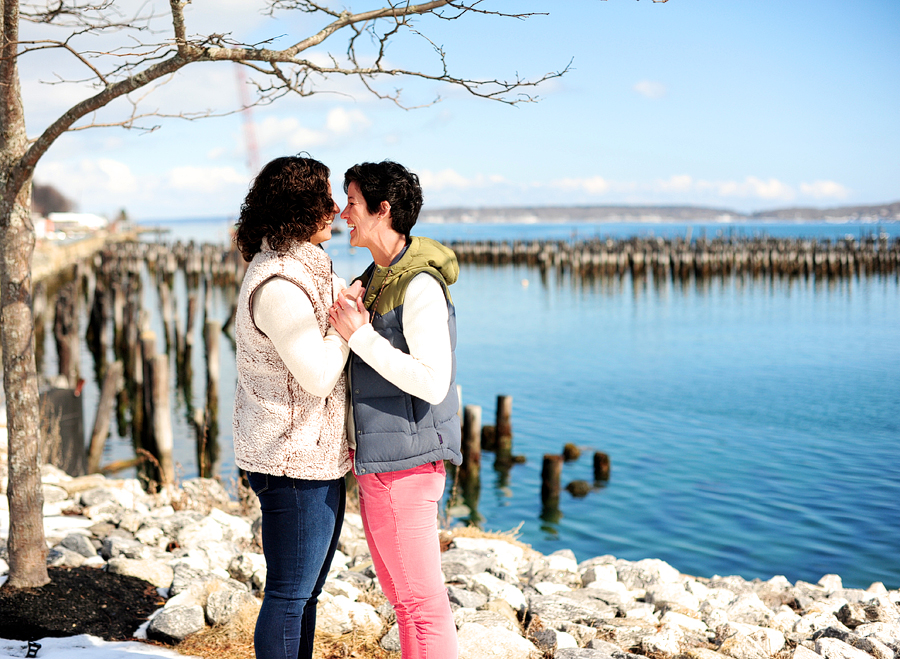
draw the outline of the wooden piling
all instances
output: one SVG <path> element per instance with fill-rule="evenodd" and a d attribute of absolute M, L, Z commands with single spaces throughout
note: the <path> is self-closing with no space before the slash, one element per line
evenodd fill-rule
<path fill-rule="evenodd" d="M 497 400 L 496 414 L 495 437 L 496 445 L 495 450 L 497 463 L 503 465 L 507 465 L 512 463 L 512 445 L 513 441 L 511 420 L 513 400 L 511 396 L 503 395 L 498 395 Z"/>
<path fill-rule="evenodd" d="M 466 405 L 464 411 L 462 450 L 463 462 L 460 468 L 460 479 L 469 482 L 477 482 L 480 478 L 481 452 L 481 423 L 482 407 L 474 405 Z"/>
<path fill-rule="evenodd" d="M 58 356 L 58 372 L 65 379 L 67 388 L 75 388 L 79 374 L 80 337 L 78 329 L 77 296 L 74 284 L 70 283 L 63 287 L 59 294 L 55 305 L 54 332 Z"/>
<path fill-rule="evenodd" d="M 541 481 L 542 481 L 541 492 L 541 496 L 542 502 L 546 505 L 554 500 L 558 501 L 561 489 L 561 475 L 563 463 L 563 459 L 561 455 L 557 454 L 544 454 L 543 459 Z"/>
<path fill-rule="evenodd" d="M 203 451 L 204 456 L 201 462 L 209 471 L 201 476 L 209 477 L 212 473 L 213 466 L 216 462 L 218 457 L 218 407 L 219 385 L 219 338 L 222 332 L 221 324 L 217 321 L 208 318 L 204 327 L 204 335 L 206 347 L 207 377 L 205 422 L 205 432 L 202 445 L 198 446 L 198 451 Z"/>
<path fill-rule="evenodd" d="M 596 451 L 593 457 L 593 461 L 594 481 L 608 481 L 610 477 L 610 459 L 607 453 Z"/>
<path fill-rule="evenodd" d="M 89 444 L 88 473 L 98 473 L 105 443 L 109 432 L 111 414 L 116 401 L 116 395 L 122 385 L 123 361 L 115 361 L 107 366 L 102 385 L 98 407 Z"/>
<path fill-rule="evenodd" d="M 150 385 L 153 433 L 157 459 L 160 465 L 160 479 L 163 486 L 170 486 L 175 484 L 174 462 L 172 456 L 173 446 L 173 436 L 171 416 L 168 358 L 167 354 L 155 354 L 150 362 Z"/>

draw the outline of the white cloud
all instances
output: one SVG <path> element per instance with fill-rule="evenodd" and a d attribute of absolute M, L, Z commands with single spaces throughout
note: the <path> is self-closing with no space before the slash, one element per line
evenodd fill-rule
<path fill-rule="evenodd" d="M 232 167 L 212 167 L 184 166 L 171 169 L 167 174 L 167 184 L 172 188 L 178 190 L 186 190 L 196 193 L 204 193 L 209 194 L 223 191 L 238 185 L 243 189 L 247 184 L 247 177 L 239 173 Z"/>
<path fill-rule="evenodd" d="M 301 151 L 333 142 L 338 138 L 344 139 L 365 130 L 372 123 L 361 110 L 347 110 L 341 107 L 330 109 L 325 119 L 325 126 L 317 129 L 304 125 L 294 116 L 267 116 L 261 121 L 255 123 L 255 132 L 261 148 L 287 145 L 294 150 Z"/>
<path fill-rule="evenodd" d="M 763 180 L 754 176 L 748 176 L 742 181 L 714 181 L 698 180 L 694 188 L 697 192 L 710 192 L 724 198 L 738 197 L 745 198 L 749 197 L 770 200 L 791 201 L 795 196 L 795 191 L 788 185 L 774 178 Z"/>
<path fill-rule="evenodd" d="M 602 195 L 610 190 L 610 183 L 600 175 L 587 178 L 570 178 L 558 180 L 551 183 L 551 187 L 569 191 L 579 191 L 594 195 Z"/>
<path fill-rule="evenodd" d="M 256 123 L 254 128 L 260 147 L 264 148 L 286 144 L 297 150 L 302 150 L 325 143 L 328 139 L 328 134 L 324 131 L 313 130 L 301 125 L 295 117 L 284 117 L 268 116 L 260 122 Z"/>
<path fill-rule="evenodd" d="M 466 178 L 452 169 L 446 169 L 438 172 L 433 172 L 429 170 L 424 170 L 418 173 L 423 189 L 437 191 L 447 189 L 465 189 L 473 186 L 473 181 Z"/>
<path fill-rule="evenodd" d="M 694 187 L 694 183 L 693 178 L 689 175 L 673 175 L 667 180 L 659 180 L 654 184 L 655 190 L 662 192 L 690 192 Z"/>
<path fill-rule="evenodd" d="M 69 196 L 79 196 L 72 191 L 90 190 L 92 194 L 121 195 L 135 192 L 138 188 L 136 178 L 127 164 L 109 158 L 101 158 L 94 160 L 84 159 L 76 163 L 53 161 L 42 163 L 36 176 L 38 180 L 52 183 Z"/>
<path fill-rule="evenodd" d="M 352 110 L 348 111 L 341 107 L 336 107 L 329 112 L 327 117 L 326 124 L 327 129 L 333 133 L 339 135 L 345 135 L 356 131 L 357 128 L 367 128 L 371 123 L 364 113 L 359 110 Z"/>
<path fill-rule="evenodd" d="M 632 89 L 637 93 L 649 99 L 658 99 L 663 97 L 667 94 L 667 89 L 665 85 L 658 82 L 646 80 L 643 80 L 636 83 Z"/>
<path fill-rule="evenodd" d="M 417 172 L 425 193 L 447 190 L 465 190 L 475 188 L 485 188 L 491 186 L 499 186 L 507 183 L 506 179 L 498 175 L 485 175 L 481 174 L 468 178 L 451 169 L 445 169 L 438 172 L 423 170 Z"/>
<path fill-rule="evenodd" d="M 841 184 L 834 181 L 827 181 L 819 180 L 812 183 L 800 183 L 800 189 L 803 194 L 818 199 L 843 199 L 847 198 L 849 194 L 849 190 Z"/>

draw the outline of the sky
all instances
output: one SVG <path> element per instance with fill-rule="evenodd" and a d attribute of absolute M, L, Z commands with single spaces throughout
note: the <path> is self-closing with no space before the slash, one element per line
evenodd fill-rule
<path fill-rule="evenodd" d="M 78 210 L 112 216 L 122 208 L 137 221 L 236 217 L 254 172 L 248 165 L 252 133 L 260 163 L 302 151 L 330 166 L 336 199 L 343 206 L 342 173 L 356 162 L 392 159 L 421 175 L 427 208 L 633 204 L 696 205 L 745 212 L 797 206 L 827 207 L 889 203 L 900 199 L 900 6 L 896 0 L 667 0 L 484 0 L 483 9 L 537 13 L 525 19 L 470 15 L 451 22 L 422 17 L 416 23 L 418 34 L 404 33 L 387 49 L 391 66 L 439 70 L 430 43 L 443 47 L 451 72 L 463 78 L 534 79 L 572 65 L 565 74 L 530 90 L 539 100 L 514 106 L 473 97 L 461 88 L 413 79 L 386 79 L 375 83 L 382 93 L 401 88 L 408 110 L 374 96 L 354 79 L 317 80 L 316 95 L 286 97 L 250 112 L 200 120 L 146 119 L 144 125 L 160 125 L 153 133 L 110 127 L 69 132 L 58 139 L 37 166 L 35 181 L 54 185 L 77 204 Z M 323 27 L 322 18 L 285 11 L 270 17 L 261 12 L 263 0 L 192 0 L 186 17 L 189 34 L 217 32 L 250 42 L 272 39 L 275 47 L 285 47 Z M 72 105 L 92 93 L 85 85 L 47 83 L 84 76 L 88 68 L 57 48 L 24 55 L 19 63 L 29 136 L 34 138 Z M 232 63 L 191 64 L 151 93 L 132 96 L 138 108 L 170 114 L 208 110 L 224 114 L 241 106 L 238 67 Z M 317 63 L 345 56 L 346 40 L 337 33 L 306 54 Z M 95 51 L 133 46 L 120 33 L 72 42 Z M 100 123 L 121 120 L 133 107 L 120 101 L 95 117 Z M 62 33 L 22 24 L 22 39 L 47 39 Z M 344 0 L 355 12 L 380 5 L 373 0 Z M 168 39 L 166 21 L 140 39 Z M 115 3 L 125 12 L 136 0 Z M 169 3 L 150 2 L 163 13 Z"/>

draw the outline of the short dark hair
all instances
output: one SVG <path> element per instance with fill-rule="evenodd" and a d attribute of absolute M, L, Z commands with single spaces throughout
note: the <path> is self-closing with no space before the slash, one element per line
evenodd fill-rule
<path fill-rule="evenodd" d="M 263 239 L 267 239 L 271 249 L 277 252 L 285 252 L 293 241 L 307 241 L 322 227 L 323 221 L 334 214 L 334 201 L 329 191 L 330 169 L 319 161 L 304 156 L 287 156 L 277 158 L 266 164 L 253 181 L 241 207 L 240 216 L 235 229 L 234 239 L 244 259 L 249 262 L 260 251 Z"/>
<path fill-rule="evenodd" d="M 363 163 L 355 165 L 346 171 L 344 178 L 344 193 L 348 191 L 350 183 L 355 182 L 358 186 L 370 213 L 377 213 L 383 200 L 391 205 L 392 229 L 409 238 L 411 229 L 415 225 L 423 203 L 422 189 L 417 175 L 398 163 L 387 160 L 380 163 Z"/>

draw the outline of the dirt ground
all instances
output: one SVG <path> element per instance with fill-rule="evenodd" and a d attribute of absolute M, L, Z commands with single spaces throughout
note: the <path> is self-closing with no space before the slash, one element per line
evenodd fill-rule
<path fill-rule="evenodd" d="M 113 574 L 96 568 L 49 568 L 50 583 L 40 588 L 15 590 L 0 586 L 0 638 L 26 641 L 49 637 L 63 637 L 87 633 L 111 641 L 128 640 L 153 611 L 163 606 L 164 600 L 152 585 L 135 577 Z"/>

